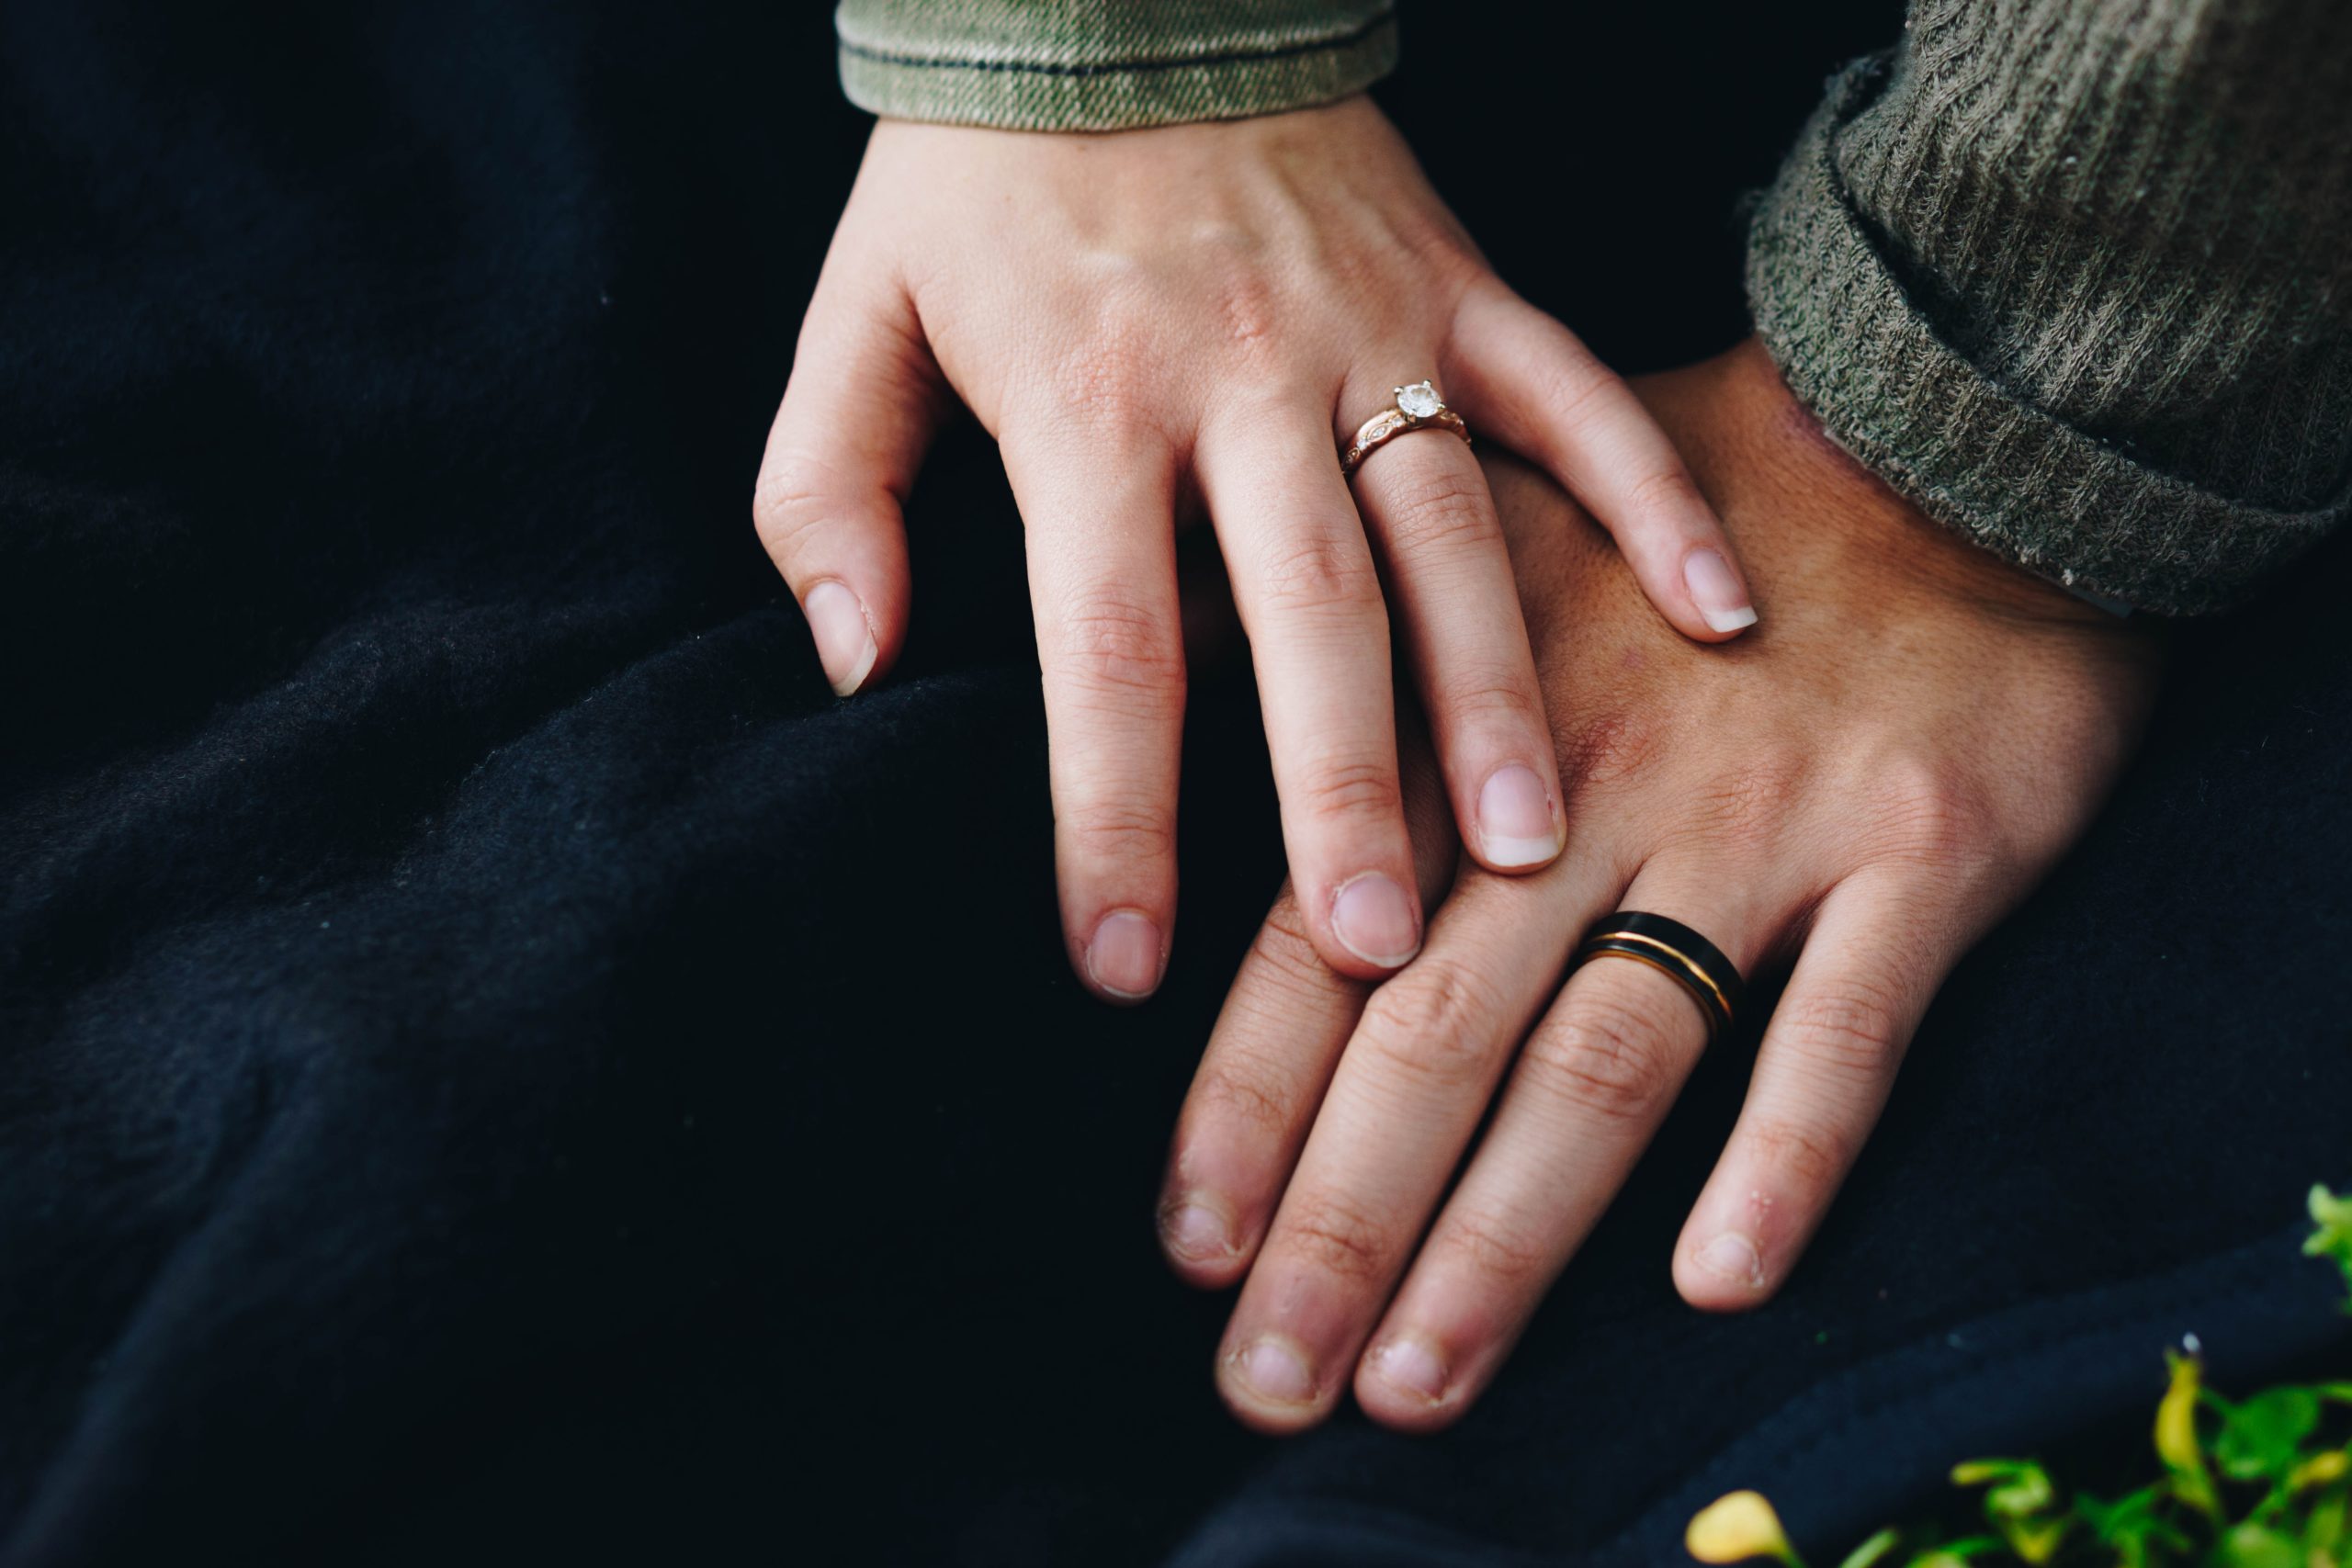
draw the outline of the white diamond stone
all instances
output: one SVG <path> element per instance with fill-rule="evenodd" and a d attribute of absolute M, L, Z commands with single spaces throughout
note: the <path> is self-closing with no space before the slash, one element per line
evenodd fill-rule
<path fill-rule="evenodd" d="M 1425 380 L 1396 389 L 1396 406 L 1405 413 L 1417 419 L 1425 419 L 1435 415 L 1442 407 L 1442 400 L 1430 381 Z"/>

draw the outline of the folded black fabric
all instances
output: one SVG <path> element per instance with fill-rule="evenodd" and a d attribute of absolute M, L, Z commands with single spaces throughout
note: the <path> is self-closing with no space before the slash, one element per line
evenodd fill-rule
<path fill-rule="evenodd" d="M 1768 1484 L 1801 1531 L 1860 1535 L 1958 1458 L 2140 1418 L 2171 1339 L 2197 1331 L 2226 1382 L 2343 1341 L 2324 1271 L 2295 1258 L 2290 1224 L 2309 1181 L 2352 1178 L 2343 955 L 2352 927 L 2352 703 L 2340 641 L 2347 557 L 2333 550 L 2262 609 L 2188 636 L 2149 750 L 2098 829 L 1940 999 L 1853 1188 L 1783 1298 L 1740 1320 L 1702 1319 L 1671 1297 L 1667 1250 L 1736 1105 L 1744 1064 L 1719 1054 L 1481 1412 L 1441 1439 L 1403 1439 L 1352 1417 L 1286 1445 L 1244 1435 L 1216 1405 L 1207 1368 L 1225 1303 L 1184 1292 L 1156 1260 L 1149 1210 L 1165 1134 L 1234 962 L 1280 877 L 1279 842 L 1245 680 L 1204 677 L 1187 745 L 1183 924 L 1168 992 L 1144 1010 L 1103 1010 L 1069 980 L 1054 923 L 1042 732 L 1016 523 L 986 442 L 955 434 L 916 497 L 917 629 L 898 676 L 838 705 L 748 525 L 751 476 L 864 123 L 835 100 L 820 12 L 408 5 L 238 13 L 78 4 L 0 9 L 0 1564 L 755 1560 L 980 1563 L 1661 1562 L 1688 1511 L 1732 1484 Z M 1831 62 L 1892 33 L 1891 14 L 1600 19 L 1501 66 L 1458 28 L 1425 28 L 1390 101 L 1503 270 L 1626 364 L 1693 356 L 1739 332 L 1734 192 L 1767 175 Z M 1561 185 L 1529 186 L 1527 147 L 1558 148 L 1588 212 L 1566 238 Z M 1472 92 L 1493 70 L 1573 71 L 1577 96 Z"/>

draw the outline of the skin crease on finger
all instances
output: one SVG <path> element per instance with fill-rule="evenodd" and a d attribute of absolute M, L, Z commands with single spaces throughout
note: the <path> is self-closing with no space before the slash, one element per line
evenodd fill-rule
<path fill-rule="evenodd" d="M 2137 739 L 2159 671 L 2156 638 L 2029 575 L 1923 517 L 1829 442 L 1786 392 L 1753 342 L 1706 364 L 1637 384 L 1731 528 L 1766 614 L 1759 633 L 1726 648 L 1696 647 L 1662 626 L 1600 533 L 1545 479 L 1506 458 L 1489 462 L 1555 734 L 1571 835 L 1563 861 L 1540 876 L 1483 890 L 1503 922 L 1549 921 L 1561 953 L 1594 915 L 1561 896 L 1580 856 L 1675 870 L 1683 884 L 1772 890 L 1740 936 L 1710 933 L 1770 969 L 1793 958 L 1817 918 L 1868 891 L 1872 967 L 1839 982 L 1850 1013 L 1883 1011 L 1885 1026 L 1844 1039 L 1782 1080 L 1778 1107 L 1840 1104 L 1847 1124 L 1802 1139 L 1755 1128 L 1767 1059 L 1808 1060 L 1768 1033 L 1752 1103 L 1673 1257 L 1677 1284 L 1692 1304 L 1720 1311 L 1756 1304 L 1784 1280 L 1869 1128 L 1915 1015 L 1957 956 L 2027 892 L 2088 822 Z M 1517 1039 L 1496 1040 L 1488 1094 L 1501 1097 L 1496 1119 L 1442 1211 L 1450 1156 L 1410 1204 L 1355 1217 L 1369 1251 L 1335 1276 L 1329 1247 L 1286 1227 L 1291 1216 L 1350 1212 L 1333 1173 L 1392 1166 L 1418 1114 L 1352 1092 L 1340 1119 L 1327 1116 L 1355 1062 L 1337 1046 L 1366 1003 L 1364 987 L 1306 987 L 1254 964 L 1238 978 L 1179 1122 L 1161 1213 L 1212 1207 L 1231 1227 L 1215 1253 L 1189 1254 L 1183 1235 L 1162 1232 L 1179 1274 L 1210 1287 L 1247 1276 L 1217 1361 L 1220 1392 L 1247 1424 L 1294 1431 L 1326 1416 L 1350 1385 L 1375 1420 L 1417 1431 L 1457 1420 L 1484 1390 L 1623 1170 L 1588 1174 L 1593 1191 L 1561 1191 L 1561 1151 L 1528 1131 L 1547 1126 L 1510 1069 Z M 1558 981 L 1492 974 L 1478 981 L 1512 1010 L 1548 1003 Z M 1701 1251 L 1728 1235 L 1743 1248 L 1739 1269 L 1702 1268 Z M 1237 1117 L 1231 1073 L 1245 1063 L 1255 1112 Z M 1391 1367 L 1435 1380 L 1435 1397 L 1400 1384 Z M 1446 913 L 1439 912 L 1426 963 L 1444 960 Z M 1454 897 L 1501 880 L 1467 867 Z M 1435 1061 L 1464 1061 L 1458 1044 L 1430 1041 Z M 1657 1008 L 1689 1006 L 1665 986 Z M 1413 985 L 1413 966 L 1381 987 Z"/>

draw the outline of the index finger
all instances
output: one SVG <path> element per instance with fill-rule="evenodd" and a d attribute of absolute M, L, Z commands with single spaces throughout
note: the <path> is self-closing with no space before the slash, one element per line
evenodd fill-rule
<path fill-rule="evenodd" d="M 1338 974 L 1323 963 L 1306 934 L 1292 887 L 1286 882 L 1234 979 L 1181 1112 L 1163 1179 L 1159 1216 L 1161 1246 L 1180 1276 L 1205 1289 L 1228 1285 L 1245 1269 L 1263 1236 L 1342 1049 L 1374 987 Z M 1417 883 L 1424 908 L 1436 905 L 1461 863 L 1448 818 L 1443 784 L 1426 748 L 1413 736 L 1402 758 L 1408 820 L 1413 835 Z"/>
<path fill-rule="evenodd" d="M 1447 381 L 1475 427 L 1542 464 L 1610 534 L 1653 605 L 1684 635 L 1701 641 L 1724 641 L 1758 622 L 1752 596 L 1731 539 L 1669 438 L 1632 389 L 1566 327 L 1498 284 L 1464 297 L 1444 355 Z"/>
<path fill-rule="evenodd" d="M 1074 968 L 1107 1000 L 1136 1001 L 1158 989 L 1172 936 L 1177 885 L 1175 846 L 1182 729 L 1186 684 L 1172 539 L 1174 456 L 1156 441 L 1085 429 L 1059 446 L 1008 428 L 1002 453 L 1026 528 L 1030 583 L 1046 706 L 1057 880 L 1064 930 Z M 1091 459 L 1090 449 L 1120 453 L 1115 464 Z"/>

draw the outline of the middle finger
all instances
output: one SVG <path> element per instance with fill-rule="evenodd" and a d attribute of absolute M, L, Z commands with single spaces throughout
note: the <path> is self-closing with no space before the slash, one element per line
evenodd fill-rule
<path fill-rule="evenodd" d="M 1424 1430 L 1453 1420 L 1488 1382 L 1550 1286 L 1617 1193 L 1657 1129 L 1708 1042 L 1707 1014 L 1682 985 L 1645 963 L 1599 955 L 1579 966 L 1523 1048 L 1488 1132 L 1430 1231 L 1355 1377 L 1358 1399 L 1374 1417 L 1401 1427 Z M 1774 936 L 1783 902 L 1699 865 L 1646 867 L 1624 895 L 1623 908 L 1678 919 L 1715 942 L 1742 975 L 1749 975 Z"/>
<path fill-rule="evenodd" d="M 1401 799 L 1386 612 L 1369 547 L 1319 413 L 1275 397 L 1227 411 L 1202 437 L 1198 474 L 1251 649 L 1294 885 L 1309 938 L 1325 962 L 1345 976 L 1374 979 L 1407 964 L 1419 949 L 1423 932 Z"/>
<path fill-rule="evenodd" d="M 1351 1365 L 1487 1106 L 1510 1051 L 1553 988 L 1581 922 L 1623 887 L 1625 871 L 1602 852 L 1572 853 L 1533 880 L 1467 873 L 1432 926 L 1430 947 L 1408 971 L 1375 991 L 1345 1050 L 1227 1331 L 1220 1354 L 1219 1388 L 1238 1416 L 1265 1431 L 1290 1431 L 1321 1419 L 1346 1386 Z"/>

